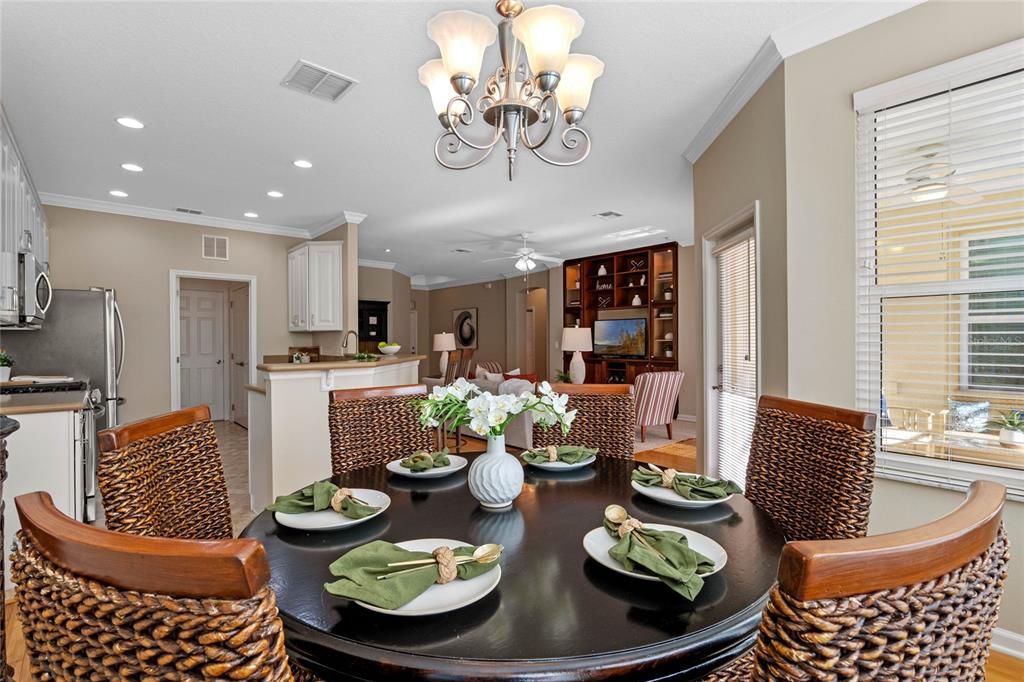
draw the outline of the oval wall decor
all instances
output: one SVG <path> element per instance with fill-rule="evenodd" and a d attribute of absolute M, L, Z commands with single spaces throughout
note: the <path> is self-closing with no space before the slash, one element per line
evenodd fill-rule
<path fill-rule="evenodd" d="M 456 340 L 456 344 L 458 348 L 471 348 L 475 349 L 477 346 L 477 308 L 453 310 L 453 321 L 454 333 Z"/>

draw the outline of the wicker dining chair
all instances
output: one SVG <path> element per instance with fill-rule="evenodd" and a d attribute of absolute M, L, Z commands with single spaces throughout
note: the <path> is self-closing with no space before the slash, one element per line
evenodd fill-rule
<path fill-rule="evenodd" d="M 745 497 L 769 514 L 781 528 L 788 540 L 818 540 L 863 537 L 866 533 L 873 486 L 875 458 L 875 414 L 763 395 L 759 400 L 746 473 Z"/>
<path fill-rule="evenodd" d="M 405 456 L 418 449 L 432 449 L 434 435 L 419 424 L 417 412 L 412 404 L 413 399 L 426 398 L 426 387 L 422 384 L 385 387 L 335 390 L 330 393 L 329 416 L 332 474 L 339 475 L 356 468 L 384 464 L 400 455 Z"/>
<path fill-rule="evenodd" d="M 783 549 L 778 582 L 771 590 L 753 650 L 705 678 L 705 682 L 788 680 L 941 680 L 961 682 L 983 681 L 1007 572 L 1008 542 L 1001 520 L 1006 488 L 996 483 L 981 481 L 973 483 L 965 502 L 948 515 L 924 526 L 899 532 L 856 539 L 789 542 Z"/>
<path fill-rule="evenodd" d="M 599 456 L 633 459 L 635 430 L 634 398 L 631 384 L 572 384 L 558 383 L 551 386 L 556 392 L 570 395 L 567 410 L 578 410 L 568 435 L 563 435 L 558 425 L 546 430 L 534 422 L 532 434 L 532 443 L 534 448 L 564 444 L 581 445 L 598 449 Z"/>
<path fill-rule="evenodd" d="M 293 681 L 274 593 L 268 586 L 270 572 L 263 546 L 257 540 L 237 539 L 213 541 L 139 537 L 100 529 L 76 521 L 57 510 L 48 493 L 35 492 L 14 499 L 22 529 L 11 558 L 12 577 L 16 584 L 16 600 L 32 679 L 76 682 L 83 680 L 241 680 L 284 682 Z"/>
<path fill-rule="evenodd" d="M 108 529 L 136 535 L 191 539 L 224 539 L 233 537 L 229 497 L 215 431 L 208 406 L 201 405 L 101 431 L 98 435 L 99 447 L 98 480 Z"/>

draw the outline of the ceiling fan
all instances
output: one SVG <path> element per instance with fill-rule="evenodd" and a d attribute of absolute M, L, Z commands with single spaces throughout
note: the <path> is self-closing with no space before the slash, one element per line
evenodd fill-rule
<path fill-rule="evenodd" d="M 549 262 L 561 265 L 562 260 L 555 257 L 558 252 L 552 252 L 548 254 L 540 254 L 532 248 L 527 246 L 528 233 L 523 233 L 519 235 L 523 242 L 523 246 L 514 252 L 502 252 L 509 255 L 496 258 L 487 259 L 481 262 L 491 262 L 505 260 L 515 260 L 514 267 L 518 270 L 524 272 L 529 272 L 537 267 L 537 262 Z"/>

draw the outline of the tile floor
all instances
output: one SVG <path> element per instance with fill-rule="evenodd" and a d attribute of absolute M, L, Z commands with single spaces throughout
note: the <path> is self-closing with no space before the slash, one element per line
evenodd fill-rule
<path fill-rule="evenodd" d="M 215 424 L 229 494 L 234 534 L 237 536 L 256 515 L 251 509 L 249 490 L 247 430 L 231 422 L 221 421 Z"/>

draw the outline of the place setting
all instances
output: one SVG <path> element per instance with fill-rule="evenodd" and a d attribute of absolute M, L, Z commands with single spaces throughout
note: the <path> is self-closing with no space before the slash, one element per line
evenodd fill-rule
<path fill-rule="evenodd" d="M 578 470 L 589 466 L 594 463 L 598 452 L 598 448 L 590 448 L 579 445 L 549 445 L 545 447 L 534 448 L 526 450 L 520 455 L 520 459 L 529 465 L 545 471 L 556 472 L 564 472 Z"/>
<path fill-rule="evenodd" d="M 383 513 L 392 504 L 388 494 L 373 489 L 340 487 L 329 481 L 318 481 L 293 494 L 277 497 L 274 503 L 268 506 L 267 510 L 273 512 L 275 520 L 282 526 L 305 531 L 325 531 L 345 529 L 368 521 Z"/>
<path fill-rule="evenodd" d="M 451 454 L 447 447 L 437 451 L 419 450 L 406 457 L 390 461 L 384 467 L 391 473 L 414 479 L 433 479 L 446 477 L 459 471 L 467 466 L 468 460 L 462 456 Z"/>
<path fill-rule="evenodd" d="M 681 473 L 671 468 L 663 469 L 652 463 L 638 466 L 631 474 L 631 487 L 640 494 L 662 504 L 688 509 L 704 509 L 729 501 L 733 495 L 742 493 L 742 489 L 732 481 L 715 479 L 696 474 Z"/>

